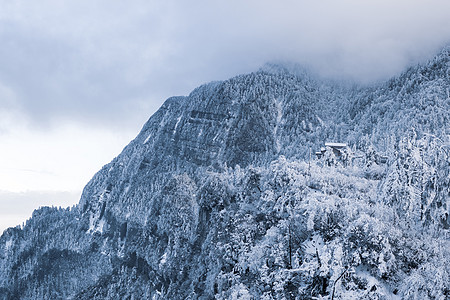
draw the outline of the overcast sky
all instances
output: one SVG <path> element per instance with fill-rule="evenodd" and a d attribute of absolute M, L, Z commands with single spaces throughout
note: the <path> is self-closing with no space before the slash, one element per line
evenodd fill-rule
<path fill-rule="evenodd" d="M 238 74 L 254 71 L 268 61 L 291 61 L 307 66 L 324 77 L 351 79 L 365 83 L 394 76 L 408 66 L 428 59 L 450 41 L 450 0 L 314 0 L 309 1 L 289 0 L 268 1 L 264 0 L 122 1 L 109 0 L 71 1 L 51 0 L 29 1 L 0 0 L 0 230 L 20 223 L 30 216 L 33 209 L 41 205 L 70 205 L 77 202 L 83 187 L 99 168 L 110 161 L 138 132 L 146 120 L 170 95 L 187 95 L 193 88 L 208 81 L 225 79 Z"/>

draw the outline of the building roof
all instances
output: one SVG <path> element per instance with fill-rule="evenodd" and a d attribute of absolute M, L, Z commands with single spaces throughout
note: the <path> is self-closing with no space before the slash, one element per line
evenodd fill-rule
<path fill-rule="evenodd" d="M 345 143 L 338 143 L 328 142 L 324 144 L 326 145 L 324 146 L 335 148 L 342 148 L 347 147 L 347 144 Z"/>

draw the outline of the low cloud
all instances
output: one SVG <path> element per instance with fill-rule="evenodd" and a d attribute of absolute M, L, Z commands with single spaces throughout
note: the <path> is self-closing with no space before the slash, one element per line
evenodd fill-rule
<path fill-rule="evenodd" d="M 267 61 L 291 61 L 305 65 L 325 77 L 350 79 L 362 82 L 384 79 L 397 74 L 407 66 L 428 59 L 450 40 L 449 0 L 413 1 L 369 1 L 349 0 L 295 1 L 291 0 L 273 1 L 173 1 L 135 1 L 128 3 L 117 1 L 77 1 L 65 2 L 46 0 L 34 3 L 0 0 L 2 11 L 0 15 L 0 110 L 20 112 L 32 125 L 46 128 L 68 120 L 118 128 L 130 127 L 139 128 L 168 96 L 186 94 L 202 83 L 256 70 Z"/>

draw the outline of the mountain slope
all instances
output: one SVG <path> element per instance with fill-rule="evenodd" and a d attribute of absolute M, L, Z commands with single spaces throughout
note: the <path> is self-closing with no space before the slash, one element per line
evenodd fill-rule
<path fill-rule="evenodd" d="M 302 71 L 270 64 L 257 72 L 201 86 L 186 97 L 169 98 L 149 120 L 135 139 L 110 163 L 102 168 L 87 185 L 77 206 L 66 210 L 44 208 L 36 211 L 25 227 L 7 229 L 0 239 L 0 294 L 5 299 L 106 299 L 142 298 L 155 299 L 252 299 L 306 299 L 314 297 L 375 299 L 386 298 L 444 298 L 449 295 L 448 215 L 450 192 L 449 125 L 450 97 L 449 47 L 429 63 L 411 68 L 397 78 L 369 87 L 348 86 L 319 80 Z M 318 150 L 325 141 L 345 141 L 364 157 L 349 166 L 343 166 L 335 156 L 331 165 L 310 157 L 309 152 Z M 388 164 L 380 163 L 378 157 L 388 156 Z"/>

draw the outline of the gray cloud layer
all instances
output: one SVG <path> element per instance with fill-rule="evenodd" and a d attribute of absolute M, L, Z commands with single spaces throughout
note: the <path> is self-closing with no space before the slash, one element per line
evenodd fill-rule
<path fill-rule="evenodd" d="M 74 120 L 121 127 L 140 125 L 168 96 L 188 93 L 199 84 L 255 70 L 268 61 L 279 60 L 296 62 L 308 66 L 323 76 L 351 79 L 364 82 L 386 78 L 395 75 L 408 65 L 429 58 L 450 40 L 450 2 L 446 0 L 379 1 L 341 0 L 301 1 L 286 0 L 276 1 L 261 0 L 235 1 L 173 1 L 67 1 L 45 0 L 37 2 L 0 0 L 0 110 L 20 112 L 36 125 L 53 125 L 62 120 Z"/>

